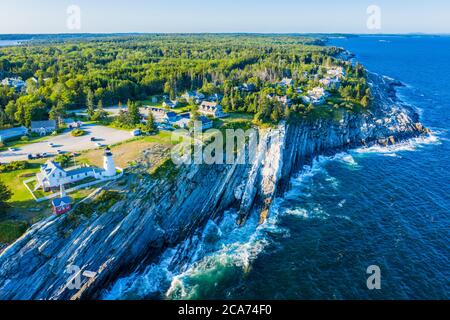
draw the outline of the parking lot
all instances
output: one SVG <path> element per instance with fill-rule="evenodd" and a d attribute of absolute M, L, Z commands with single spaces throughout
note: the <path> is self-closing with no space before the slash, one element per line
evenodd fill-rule
<path fill-rule="evenodd" d="M 16 150 L 0 152 L 0 163 L 8 163 L 12 161 L 27 160 L 28 153 L 33 155 L 46 153 L 53 155 L 57 154 L 57 149 L 64 153 L 65 152 L 77 152 L 85 150 L 94 149 L 99 147 L 96 143 L 104 145 L 109 145 L 121 142 L 132 138 L 131 134 L 127 131 L 115 129 L 103 126 L 95 125 L 84 125 L 82 129 L 88 133 L 86 135 L 79 137 L 72 137 L 69 131 L 57 136 L 48 136 L 48 138 L 43 141 L 22 146 Z M 91 141 L 92 136 L 96 138 L 95 142 Z M 53 147 L 49 145 L 53 143 Z"/>

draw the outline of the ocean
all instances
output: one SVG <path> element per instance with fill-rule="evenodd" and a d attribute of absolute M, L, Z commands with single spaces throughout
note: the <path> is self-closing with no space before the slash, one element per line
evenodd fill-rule
<path fill-rule="evenodd" d="M 211 222 L 202 236 L 187 244 L 196 248 L 191 261 L 173 270 L 172 265 L 175 249 L 167 250 L 159 262 L 148 266 L 144 271 L 120 279 L 104 293 L 104 299 L 450 299 L 450 186 L 450 37 L 406 36 L 393 36 L 385 37 L 363 36 L 330 40 L 330 45 L 342 47 L 356 54 L 356 59 L 370 71 L 402 81 L 406 86 L 399 90 L 400 97 L 406 102 L 416 107 L 424 124 L 433 130 L 431 137 L 414 139 L 391 147 L 360 148 L 330 157 L 321 157 L 292 178 L 292 187 L 283 197 L 276 200 L 267 223 L 259 227 L 256 218 L 251 219 L 244 228 L 235 228 L 236 212 L 227 212 L 223 221 L 218 226 Z M 381 273 L 381 290 L 369 290 L 367 286 L 367 267 L 377 265 Z"/>

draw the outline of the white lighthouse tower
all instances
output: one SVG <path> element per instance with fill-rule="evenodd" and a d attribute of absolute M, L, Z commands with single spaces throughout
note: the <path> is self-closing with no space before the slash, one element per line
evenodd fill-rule
<path fill-rule="evenodd" d="M 116 175 L 116 169 L 113 158 L 113 155 L 109 147 L 108 146 L 105 150 L 104 155 L 104 170 L 105 170 L 103 174 L 106 177 L 112 177 Z"/>

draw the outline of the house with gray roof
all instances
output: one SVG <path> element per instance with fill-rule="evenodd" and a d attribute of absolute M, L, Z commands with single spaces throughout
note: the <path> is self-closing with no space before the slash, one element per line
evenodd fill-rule
<path fill-rule="evenodd" d="M 9 140 L 13 140 L 21 137 L 27 135 L 28 131 L 28 129 L 26 127 L 22 126 L 21 127 L 17 127 L 1 130 L 0 131 L 0 142 L 4 142 Z"/>
<path fill-rule="evenodd" d="M 32 133 L 36 133 L 42 135 L 50 134 L 55 131 L 57 130 L 57 124 L 55 120 L 49 120 L 45 121 L 31 121 L 31 126 L 30 130 Z"/>

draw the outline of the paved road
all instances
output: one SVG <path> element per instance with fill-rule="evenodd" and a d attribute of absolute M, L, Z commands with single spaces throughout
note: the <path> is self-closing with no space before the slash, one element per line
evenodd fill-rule
<path fill-rule="evenodd" d="M 132 138 L 131 134 L 127 131 L 119 130 L 103 126 L 95 125 L 84 125 L 82 129 L 88 133 L 81 137 L 72 137 L 69 131 L 57 136 L 50 136 L 42 142 L 33 143 L 21 147 L 17 150 L 13 152 L 9 151 L 0 152 L 0 163 L 7 163 L 13 161 L 26 160 L 28 154 L 47 153 L 52 154 L 56 154 L 56 150 L 59 150 L 67 152 L 74 152 L 98 148 L 95 143 L 90 141 L 90 137 L 95 137 L 96 141 L 104 145 L 109 145 L 124 141 Z M 55 147 L 50 147 L 48 143 L 53 143 Z"/>

